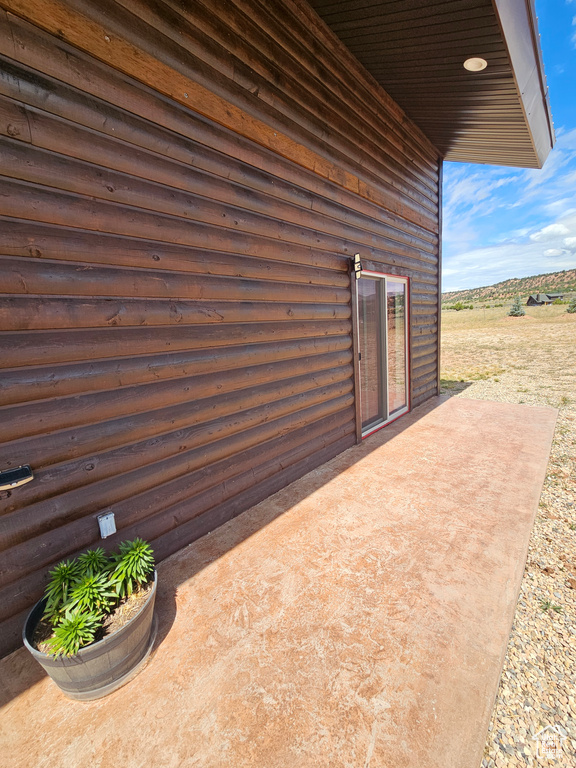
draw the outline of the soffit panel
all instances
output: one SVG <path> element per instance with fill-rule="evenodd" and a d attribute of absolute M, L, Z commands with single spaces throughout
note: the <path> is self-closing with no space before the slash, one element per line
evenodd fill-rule
<path fill-rule="evenodd" d="M 394 99 L 435 145 L 444 159 L 534 167 L 540 167 L 553 144 L 553 134 L 539 50 L 529 31 L 536 21 L 529 0 L 509 0 L 503 20 L 490 0 L 310 0 L 311 5 L 372 76 Z M 462 64 L 468 57 L 483 57 L 489 64 L 483 72 L 468 72 Z M 529 88 L 518 88 L 529 78 L 525 68 L 532 66 Z M 518 64 L 515 72 L 510 51 Z"/>

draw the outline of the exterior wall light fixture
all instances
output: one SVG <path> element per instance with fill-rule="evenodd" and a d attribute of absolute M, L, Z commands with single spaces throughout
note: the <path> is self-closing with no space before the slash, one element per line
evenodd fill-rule
<path fill-rule="evenodd" d="M 362 264 L 360 258 L 360 254 L 355 254 L 354 257 L 353 264 L 354 272 L 357 280 L 361 277 L 362 269 Z"/>

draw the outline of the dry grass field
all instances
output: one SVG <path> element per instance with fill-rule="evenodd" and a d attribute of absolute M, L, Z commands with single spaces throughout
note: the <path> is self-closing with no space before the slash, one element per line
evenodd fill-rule
<path fill-rule="evenodd" d="M 444 393 L 461 397 L 553 406 L 559 410 L 555 436 L 503 672 L 481 768 L 551 765 L 576 767 L 576 314 L 566 314 L 566 306 L 526 307 L 526 316 L 518 318 L 507 317 L 508 307 L 442 312 L 442 389 Z M 549 725 L 557 726 L 563 754 L 553 761 L 539 758 L 537 732 Z M 530 418 L 527 410 L 525 439 L 530 440 Z"/>

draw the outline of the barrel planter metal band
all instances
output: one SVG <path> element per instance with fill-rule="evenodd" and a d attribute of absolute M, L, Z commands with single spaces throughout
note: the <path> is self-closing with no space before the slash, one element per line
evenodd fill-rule
<path fill-rule="evenodd" d="M 23 628 L 23 642 L 30 652 L 64 693 L 70 698 L 85 701 L 100 698 L 110 693 L 128 682 L 138 673 L 144 664 L 154 644 L 157 623 L 154 613 L 154 606 L 157 587 L 157 575 L 155 571 L 152 590 L 139 612 L 117 631 L 99 641 L 80 649 L 75 656 L 51 656 L 36 649 L 32 644 L 34 630 L 43 613 L 46 599 L 39 600 L 30 613 Z"/>

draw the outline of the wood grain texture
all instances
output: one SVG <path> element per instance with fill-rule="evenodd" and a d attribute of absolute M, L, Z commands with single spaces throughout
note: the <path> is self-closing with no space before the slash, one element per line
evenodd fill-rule
<path fill-rule="evenodd" d="M 31 462 L 36 480 L 0 497 L 0 632 L 0 653 L 12 649 L 20 615 L 40 596 L 49 566 L 98 542 L 96 515 L 106 508 L 115 513 L 118 533 L 106 546 L 137 535 L 150 539 L 159 557 L 165 557 L 345 449 L 357 440 L 358 370 L 352 325 L 354 301 L 349 259 L 358 252 L 369 269 L 411 278 L 411 386 L 414 405 L 434 393 L 438 338 L 438 159 L 435 150 L 397 107 L 293 0 L 233 0 L 223 13 L 219 3 L 183 4 L 173 0 L 0 0 L 0 149 L 3 161 L 0 171 L 0 469 Z"/>
<path fill-rule="evenodd" d="M 424 198 L 414 202 L 396 191 L 392 184 L 386 186 L 363 174 L 351 173 L 345 158 L 339 157 L 339 167 L 300 141 L 300 121 L 294 122 L 295 137 L 280 129 L 282 121 L 272 131 L 263 120 L 253 116 L 253 111 L 273 120 L 276 116 L 253 91 L 250 83 L 244 88 L 216 73 L 214 69 L 200 65 L 200 61 L 187 49 L 175 45 L 165 36 L 161 38 L 154 29 L 145 25 L 136 16 L 123 12 L 116 3 L 97 4 L 93 2 L 74 4 L 82 7 L 82 14 L 61 0 L 2 0 L 2 5 L 6 10 L 33 22 L 83 51 L 88 51 L 103 61 L 177 102 L 186 106 L 193 105 L 196 111 L 221 125 L 245 136 L 278 154 L 353 192 L 387 207 L 411 221 L 434 230 L 434 219 L 424 209 Z M 219 92 L 226 94 L 225 100 Z"/>

